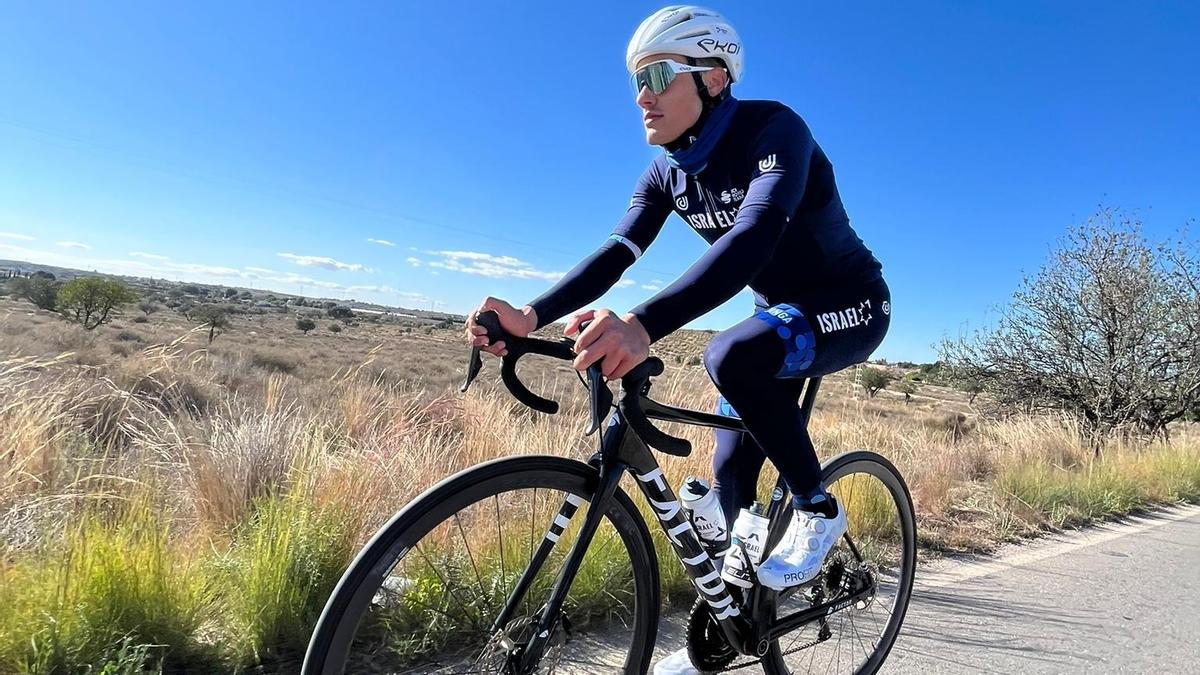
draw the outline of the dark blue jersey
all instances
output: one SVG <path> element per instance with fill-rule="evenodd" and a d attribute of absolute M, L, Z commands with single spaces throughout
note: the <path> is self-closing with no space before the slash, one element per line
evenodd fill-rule
<path fill-rule="evenodd" d="M 748 286 L 773 304 L 880 280 L 881 266 L 850 226 L 835 184 L 832 166 L 802 119 L 788 107 L 772 101 L 742 101 L 703 170 L 693 176 L 670 166 L 663 155 L 652 162 L 638 182 L 629 209 L 605 244 L 532 304 L 542 326 L 598 298 L 620 278 L 621 273 L 649 247 L 673 210 L 712 246 L 679 279 L 633 310 L 653 340 L 659 339 L 719 305 Z"/>

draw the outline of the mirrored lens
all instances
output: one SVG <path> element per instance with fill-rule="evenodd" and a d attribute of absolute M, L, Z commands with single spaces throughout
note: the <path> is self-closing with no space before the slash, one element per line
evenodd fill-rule
<path fill-rule="evenodd" d="M 646 87 L 655 95 L 661 94 L 673 80 L 675 76 L 674 72 L 669 63 L 664 61 L 650 64 L 635 72 L 632 78 L 632 85 L 636 94 L 640 93 L 642 88 Z"/>

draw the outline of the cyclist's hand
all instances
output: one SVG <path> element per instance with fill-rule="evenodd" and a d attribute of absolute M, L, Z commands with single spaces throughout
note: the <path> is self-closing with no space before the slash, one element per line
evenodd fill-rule
<path fill-rule="evenodd" d="M 607 379 L 618 379 L 649 357 L 650 336 L 635 316 L 631 314 L 620 317 L 608 309 L 587 310 L 572 317 L 565 332 L 570 335 L 578 331 L 581 323 L 591 322 L 577 338 L 574 348 L 577 356 L 572 365 L 578 370 L 584 370 L 603 357 L 602 372 Z"/>
<path fill-rule="evenodd" d="M 472 346 L 497 356 L 502 356 L 507 353 L 506 344 L 502 341 L 489 345 L 486 329 L 476 323 L 475 318 L 479 313 L 487 311 L 496 311 L 500 324 L 505 330 L 517 337 L 525 337 L 536 328 L 537 322 L 536 312 L 529 305 L 519 310 L 503 300 L 488 296 L 476 310 L 469 315 L 466 322 L 465 332 L 468 343 Z"/>

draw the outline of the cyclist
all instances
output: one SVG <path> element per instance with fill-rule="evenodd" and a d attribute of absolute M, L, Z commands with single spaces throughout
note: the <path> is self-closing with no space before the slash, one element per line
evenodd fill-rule
<path fill-rule="evenodd" d="M 804 379 L 830 373 L 866 359 L 880 344 L 890 324 L 890 294 L 878 262 L 851 227 L 835 184 L 832 166 L 801 117 L 780 102 L 734 99 L 730 87 L 743 78 L 743 44 L 733 27 L 717 12 L 694 6 L 668 6 L 642 21 L 628 45 L 626 59 L 648 143 L 664 149 L 638 180 L 628 211 L 605 242 L 545 293 L 520 309 L 496 298 L 487 298 L 476 311 L 496 310 L 503 328 L 521 337 L 598 299 L 644 253 L 673 210 L 711 246 L 680 278 L 623 316 L 609 309 L 589 309 L 569 317 L 565 334 L 577 335 L 575 368 L 583 370 L 601 358 L 604 376 L 617 379 L 648 357 L 650 345 L 749 287 L 754 292 L 756 313 L 714 337 L 705 351 L 705 366 L 720 394 L 717 411 L 741 417 L 750 434 L 717 430 L 714 457 L 715 484 L 727 524 L 754 500 L 758 476 L 765 458 L 771 459 L 792 492 L 795 515 L 783 540 L 758 569 L 760 582 L 777 590 L 811 581 L 846 528 L 846 515 L 820 483 L 820 465 L 797 406 Z M 506 353 L 503 342 L 491 345 L 472 315 L 467 324 L 468 341 L 498 356 Z M 696 672 L 683 649 L 659 664 L 655 673 Z"/>

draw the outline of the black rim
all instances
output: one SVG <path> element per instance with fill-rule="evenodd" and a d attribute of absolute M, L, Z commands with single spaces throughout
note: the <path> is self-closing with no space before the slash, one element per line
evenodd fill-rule
<path fill-rule="evenodd" d="M 810 623 L 777 639 L 764 661 L 767 672 L 788 673 L 874 673 L 881 666 L 897 637 L 908 606 L 915 569 L 915 524 L 909 492 L 898 472 L 887 460 L 873 453 L 855 452 L 832 459 L 825 469 L 826 483 L 843 504 L 850 520 L 848 534 L 828 556 L 821 582 L 781 596 L 776 616 L 782 616 L 853 591 L 857 584 L 869 579 L 876 589 L 869 601 L 859 602 L 830 616 L 827 621 Z"/>

